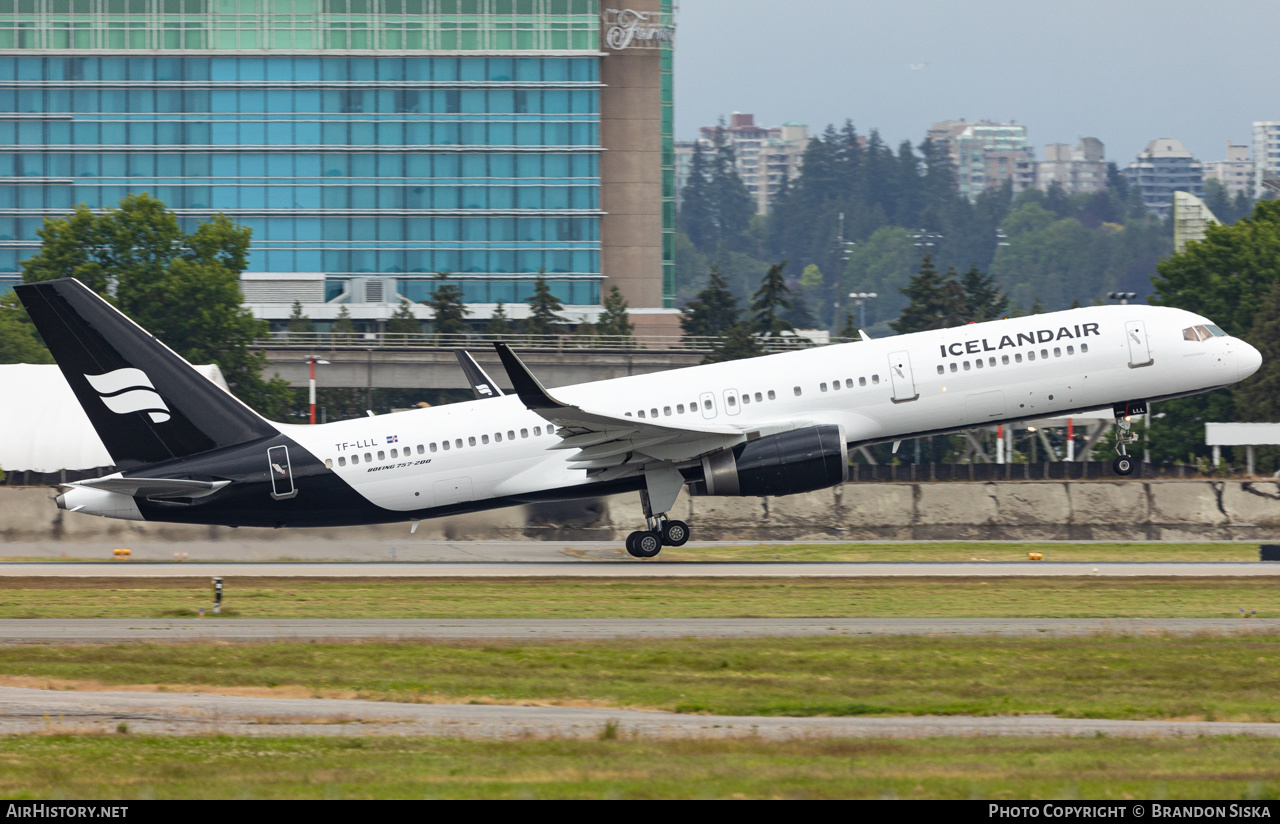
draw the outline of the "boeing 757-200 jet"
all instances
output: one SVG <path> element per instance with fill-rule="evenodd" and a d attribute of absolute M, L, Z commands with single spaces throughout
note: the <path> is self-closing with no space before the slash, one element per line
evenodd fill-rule
<path fill-rule="evenodd" d="M 495 344 L 515 393 L 502 394 L 489 384 L 475 401 L 313 426 L 271 423 L 196 372 L 188 363 L 75 279 L 65 279 L 14 287 L 113 459 L 116 473 L 75 483 L 56 500 L 63 509 L 123 519 L 260 527 L 315 527 L 408 521 L 527 503 L 639 491 L 647 523 L 625 542 L 631 555 L 647 558 L 690 539 L 690 526 L 668 517 L 683 486 L 695 495 L 776 496 L 821 489 L 845 481 L 851 447 L 1112 406 L 1119 425 L 1117 473 L 1132 473 L 1130 417 L 1153 401 L 1205 392 L 1244 380 L 1261 366 L 1260 352 L 1194 313 L 1178 309 L 1136 305 L 1089 307 L 557 388 L 549 392 L 506 345 Z"/>

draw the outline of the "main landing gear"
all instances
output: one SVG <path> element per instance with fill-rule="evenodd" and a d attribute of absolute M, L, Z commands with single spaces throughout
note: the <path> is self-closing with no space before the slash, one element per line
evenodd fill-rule
<path fill-rule="evenodd" d="M 683 521 L 668 519 L 666 513 L 653 513 L 650 496 L 647 490 L 641 490 L 641 499 L 646 521 L 647 529 L 633 532 L 628 535 L 625 544 L 628 554 L 638 558 L 651 558 L 658 555 L 663 546 L 683 546 L 690 538 L 690 527 Z"/>
<path fill-rule="evenodd" d="M 1117 429 L 1116 434 L 1116 449 L 1118 456 L 1113 463 L 1113 469 L 1118 475 L 1127 476 L 1133 473 L 1135 465 L 1132 457 L 1128 455 L 1127 449 L 1128 445 L 1137 441 L 1138 435 L 1132 431 L 1131 419 L 1132 415 L 1146 414 L 1146 402 L 1132 402 L 1115 406 L 1113 410 L 1115 416 Z"/>

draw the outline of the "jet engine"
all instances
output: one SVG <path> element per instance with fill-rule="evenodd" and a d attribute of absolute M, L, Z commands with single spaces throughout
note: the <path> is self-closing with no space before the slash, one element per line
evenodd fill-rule
<path fill-rule="evenodd" d="M 848 451 L 842 426 L 822 425 L 766 436 L 702 457 L 702 480 L 689 484 L 690 494 L 714 496 L 777 496 L 811 491 L 836 485 L 847 479 Z"/>

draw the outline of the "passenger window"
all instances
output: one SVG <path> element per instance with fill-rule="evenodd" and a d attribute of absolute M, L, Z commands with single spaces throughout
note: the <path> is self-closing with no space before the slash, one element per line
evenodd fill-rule
<path fill-rule="evenodd" d="M 429 449 L 431 453 L 437 452 L 437 443 L 433 442 L 429 444 Z"/>
<path fill-rule="evenodd" d="M 451 443 L 447 440 L 442 442 L 442 446 L 443 450 L 448 451 L 451 449 Z"/>
<path fill-rule="evenodd" d="M 1087 343 L 1082 343 L 1080 349 L 1081 347 L 1081 353 L 1086 353 L 1089 351 Z"/>
<path fill-rule="evenodd" d="M 963 369 L 966 371 L 970 371 L 971 367 L 970 362 L 966 360 L 966 361 L 963 362 Z"/>
<path fill-rule="evenodd" d="M 703 400 L 704 409 L 709 410 L 713 409 L 713 402 L 709 399 Z"/>
<path fill-rule="evenodd" d="M 664 406 L 663 411 L 664 416 L 672 416 L 672 410 L 670 406 Z"/>
<path fill-rule="evenodd" d="M 697 400 L 689 405 L 689 409 L 690 413 L 697 410 L 699 407 Z"/>
<path fill-rule="evenodd" d="M 975 367 L 979 369 L 984 368 L 984 363 L 982 359 L 975 359 Z"/>
<path fill-rule="evenodd" d="M 633 417 L 633 413 L 628 411 L 624 413 L 624 416 L 629 417 Z"/>
<path fill-rule="evenodd" d="M 1061 357 L 1061 350 L 1059 347 L 1055 347 L 1053 351 L 1054 353 L 1054 357 Z"/>
<path fill-rule="evenodd" d="M 879 378 L 878 374 L 873 374 L 872 377 L 872 384 L 877 386 L 879 382 Z"/>
<path fill-rule="evenodd" d="M 800 386 L 796 386 L 792 389 L 795 396 L 802 396 L 802 390 Z"/>
<path fill-rule="evenodd" d="M 346 466 L 347 462 L 346 457 L 339 457 L 338 461 L 338 465 L 341 467 Z"/>
<path fill-rule="evenodd" d="M 655 418 L 659 417 L 657 408 L 652 408 L 650 411 L 650 418 Z M 551 427 L 547 427 L 548 434 L 550 434 L 552 431 Z"/>
<path fill-rule="evenodd" d="M 678 404 L 676 408 L 677 414 L 681 414 L 681 415 L 685 413 L 685 408 L 683 404 Z"/>
<path fill-rule="evenodd" d="M 989 358 L 989 365 L 990 367 L 994 367 L 997 365 L 996 360 L 997 359 L 993 356 Z"/>
<path fill-rule="evenodd" d="M 454 444 L 455 448 L 460 449 L 463 447 L 463 442 L 461 438 L 455 440 Z"/>
<path fill-rule="evenodd" d="M 500 432 L 494 434 L 494 439 L 496 443 L 501 443 L 503 439 L 503 434 Z"/>
<path fill-rule="evenodd" d="M 384 451 L 380 450 L 376 453 L 379 461 L 386 461 L 386 456 Z"/>
<path fill-rule="evenodd" d="M 507 432 L 507 436 L 508 440 L 514 440 L 515 438 L 515 434 L 514 430 L 510 430 Z"/>
<path fill-rule="evenodd" d="M 483 444 L 487 444 L 491 441 L 490 440 L 488 435 L 482 435 L 481 438 L 481 443 Z"/>
<path fill-rule="evenodd" d="M 1007 365 L 1010 363 L 1010 359 L 1008 355 L 1003 355 L 1001 361 L 1003 365 Z"/>
<path fill-rule="evenodd" d="M 390 450 L 390 455 L 392 459 L 398 458 L 398 451 L 395 447 Z"/>
<path fill-rule="evenodd" d="M 528 429 L 522 428 L 520 431 L 520 437 L 525 438 L 529 437 L 528 433 Z"/>
<path fill-rule="evenodd" d="M 853 388 L 854 383 L 852 379 L 850 378 L 851 379 L 846 379 L 845 383 L 845 387 L 850 389 Z"/>
<path fill-rule="evenodd" d="M 835 390 L 839 390 L 841 386 L 839 379 L 832 382 L 832 387 L 833 391 Z"/>
<path fill-rule="evenodd" d="M 1033 361 L 1037 358 L 1033 349 L 1027 353 L 1027 357 L 1029 361 Z"/>
<path fill-rule="evenodd" d="M 1049 357 L 1047 349 L 1041 349 L 1040 354 L 1042 359 L 1046 359 Z"/>
<path fill-rule="evenodd" d="M 331 469 L 333 466 L 333 460 L 331 459 L 326 459 L 325 462 L 325 467 Z"/>
<path fill-rule="evenodd" d="M 937 370 L 938 374 L 942 375 L 945 371 L 944 366 L 940 364 L 939 366 L 938 364 Z"/>
<path fill-rule="evenodd" d="M 537 437 L 541 436 L 541 428 L 536 425 L 533 429 L 533 436 Z"/>
<path fill-rule="evenodd" d="M 1069 356 L 1074 354 L 1075 353 L 1073 345 L 1068 345 L 1066 348 L 1067 353 Z"/>
<path fill-rule="evenodd" d="M 1021 353 L 1017 353 L 1016 355 L 1015 353 L 1015 360 L 1017 363 L 1021 363 L 1023 361 L 1023 357 Z"/>
<path fill-rule="evenodd" d="M 423 445 L 419 444 L 418 446 L 417 444 L 417 453 L 420 455 L 425 453 L 425 449 Z"/>
<path fill-rule="evenodd" d="M 364 459 L 366 463 L 372 462 L 372 454 L 370 453 L 365 453 L 364 455 Z"/>
<path fill-rule="evenodd" d="M 546 432 L 548 435 L 555 434 L 556 430 L 554 426 L 550 425 L 546 425 Z M 656 417 L 656 410 L 653 416 Z"/>
<path fill-rule="evenodd" d="M 864 387 L 868 384 L 865 377 L 859 377 L 859 386 Z M 952 372 L 956 371 L 955 365 L 952 363 Z"/>
<path fill-rule="evenodd" d="M 776 400 L 776 395 L 774 390 L 768 390 L 767 396 L 769 400 Z"/>
<path fill-rule="evenodd" d="M 737 405 L 735 396 L 730 395 L 726 398 L 726 402 L 728 406 L 733 407 Z"/>
<path fill-rule="evenodd" d="M 823 392 L 827 392 L 828 390 L 828 386 L 826 382 L 822 382 L 821 384 L 820 382 L 820 391 Z"/>
<path fill-rule="evenodd" d="M 954 373 L 958 371 L 958 368 L 957 363 L 953 362 L 951 363 L 950 364 L 950 370 L 953 374 Z"/>
<path fill-rule="evenodd" d="M 637 416 L 642 419 L 646 418 L 646 414 L 645 414 L 644 410 L 640 410 L 637 412 Z"/>
<path fill-rule="evenodd" d="M 351 463 L 354 465 L 358 465 L 360 461 L 358 455 L 353 454 L 351 457 Z"/>
<path fill-rule="evenodd" d="M 759 391 L 754 394 L 754 399 L 756 403 L 762 402 L 762 395 Z"/>

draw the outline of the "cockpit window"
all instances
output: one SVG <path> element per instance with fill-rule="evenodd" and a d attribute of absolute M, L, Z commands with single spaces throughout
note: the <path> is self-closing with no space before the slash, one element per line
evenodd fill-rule
<path fill-rule="evenodd" d="M 1193 341 L 1202 341 L 1210 339 L 1211 337 L 1226 336 L 1225 332 L 1215 325 L 1206 324 L 1189 327 L 1183 330 L 1183 336 L 1184 340 Z"/>

